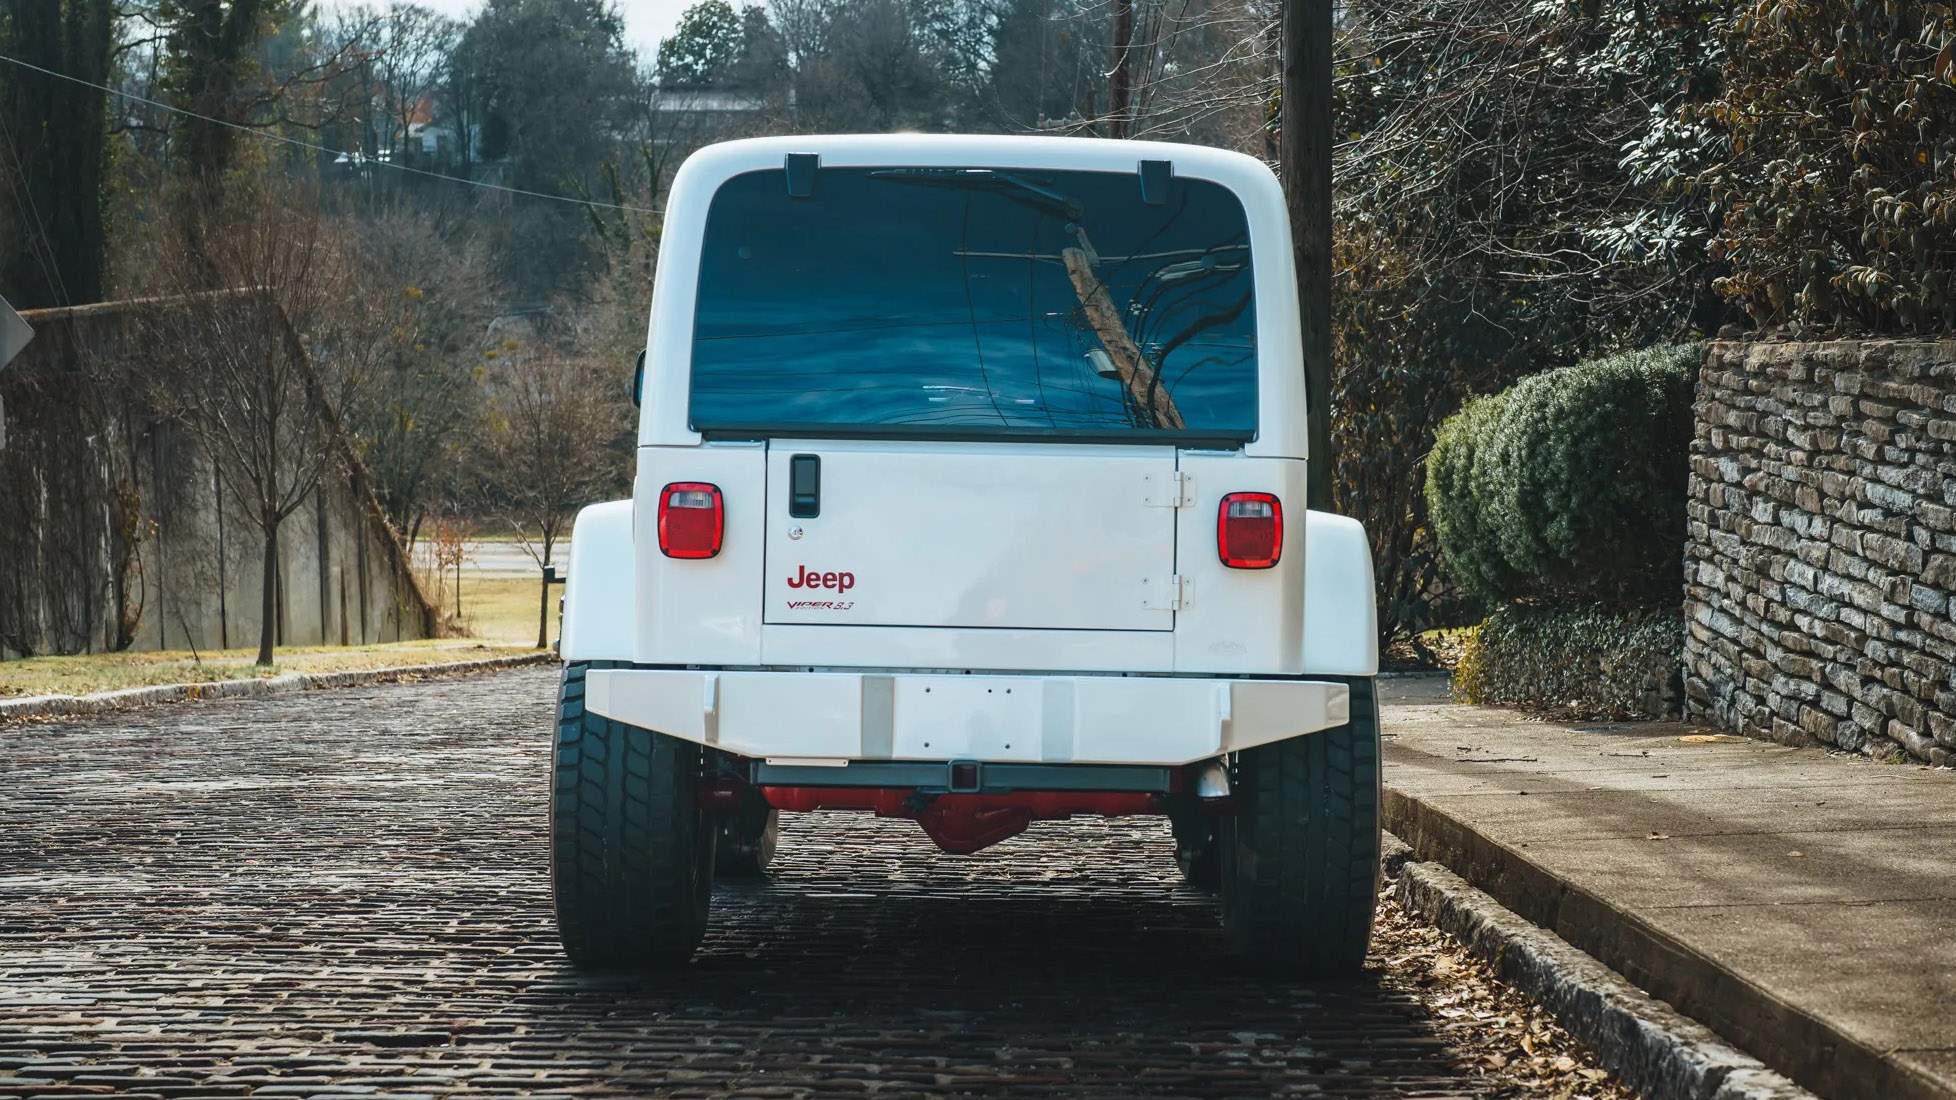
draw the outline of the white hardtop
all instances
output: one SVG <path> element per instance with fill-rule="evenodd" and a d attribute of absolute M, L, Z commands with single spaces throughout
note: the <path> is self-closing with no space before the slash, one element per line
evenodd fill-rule
<path fill-rule="evenodd" d="M 1242 204 L 1251 236 L 1256 318 L 1258 428 L 1256 436 L 1241 448 L 1245 457 L 1306 458 L 1307 447 L 1301 339 L 1287 211 L 1279 184 L 1266 165 L 1252 157 L 1209 147 L 1166 143 L 1058 137 L 938 135 L 845 135 L 758 138 L 709 146 L 693 154 L 680 168 L 669 194 L 652 303 L 638 443 L 642 447 L 699 445 L 702 436 L 689 425 L 694 315 L 708 207 L 721 184 L 748 172 L 782 168 L 789 154 L 815 154 L 821 168 L 960 167 L 1055 171 L 1066 170 L 1137 173 L 1143 161 L 1169 161 L 1176 178 L 1205 180 L 1228 188 Z"/>
<path fill-rule="evenodd" d="M 1280 186 L 1262 162 L 1223 150 L 1161 143 L 1058 138 L 895 135 L 753 139 L 705 148 L 683 164 L 671 193 L 652 308 L 633 504 L 609 513 L 594 509 L 578 521 L 569 604 L 580 621 L 566 628 L 567 659 L 629 661 L 658 682 L 659 705 L 704 706 L 716 731 L 763 697 L 718 672 L 796 677 L 794 722 L 811 725 L 831 709 L 839 731 L 862 730 L 860 709 L 892 670 L 1037 675 L 1052 681 L 1039 697 L 1053 715 L 1104 690 L 1091 676 L 1273 677 L 1370 674 L 1376 665 L 1371 575 L 1362 531 L 1352 521 L 1306 511 L 1305 399 L 1292 253 Z M 792 425 L 700 435 L 691 425 L 695 315 L 710 206 L 721 186 L 750 173 L 805 171 L 809 154 L 818 160 L 812 193 L 824 196 L 823 170 L 952 169 L 1018 173 L 1108 172 L 1134 176 L 1140 190 L 1167 160 L 1173 178 L 1224 188 L 1240 203 L 1248 230 L 1254 313 L 1242 322 L 1254 346 L 1254 430 L 1229 440 L 1162 433 L 1127 439 L 1009 438 L 911 427 L 903 433 L 796 433 Z M 1261 529 L 1278 540 L 1275 565 L 1225 557 L 1221 543 L 1224 508 L 1244 497 L 1281 505 L 1281 520 Z M 708 489 L 719 540 L 705 556 L 662 553 L 661 503 Z M 1218 709 L 1218 723 L 1249 700 L 1189 686 L 1173 706 Z M 1171 702 L 1130 692 L 1107 715 L 1108 729 L 1141 721 L 1127 709 Z M 979 685 L 1022 707 L 1031 699 L 1010 682 Z M 669 715 L 613 716 L 663 729 Z"/>

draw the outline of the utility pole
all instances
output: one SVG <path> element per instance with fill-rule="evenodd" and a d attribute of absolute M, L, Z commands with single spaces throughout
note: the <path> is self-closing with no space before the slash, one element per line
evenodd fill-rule
<path fill-rule="evenodd" d="M 1115 9 L 1109 92 L 1109 136 L 1114 139 L 1130 137 L 1132 90 L 1131 47 L 1133 35 L 1134 0 L 1115 0 Z"/>
<path fill-rule="evenodd" d="M 1311 509 L 1330 510 L 1332 502 L 1332 461 L 1328 402 L 1331 364 L 1333 85 L 1333 0 L 1285 0 L 1282 22 L 1280 173 L 1289 213 L 1297 273 L 1308 413 L 1307 503 Z"/>

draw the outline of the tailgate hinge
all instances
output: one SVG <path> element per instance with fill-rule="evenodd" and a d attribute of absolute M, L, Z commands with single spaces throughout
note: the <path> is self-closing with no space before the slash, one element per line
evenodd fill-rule
<path fill-rule="evenodd" d="M 1192 579 L 1176 574 L 1165 577 L 1142 577 L 1141 601 L 1143 609 L 1152 610 L 1178 611 L 1187 608 L 1192 603 Z"/>
<path fill-rule="evenodd" d="M 1192 478 L 1180 470 L 1164 473 L 1149 473 L 1143 475 L 1144 487 L 1144 505 L 1154 507 L 1179 508 L 1193 504 Z"/>

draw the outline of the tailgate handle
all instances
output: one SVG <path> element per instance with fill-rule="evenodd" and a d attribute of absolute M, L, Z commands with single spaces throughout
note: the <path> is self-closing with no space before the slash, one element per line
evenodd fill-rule
<path fill-rule="evenodd" d="M 818 455 L 798 454 L 790 459 L 789 516 L 797 518 L 814 518 L 820 515 L 820 460 Z"/>

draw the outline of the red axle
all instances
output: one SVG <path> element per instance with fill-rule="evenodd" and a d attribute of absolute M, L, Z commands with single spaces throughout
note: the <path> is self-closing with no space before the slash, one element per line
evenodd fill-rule
<path fill-rule="evenodd" d="M 1163 813 L 1163 795 L 1149 792 L 1025 791 L 1006 793 L 969 793 L 923 794 L 911 788 L 767 787 L 760 789 L 770 805 L 780 810 L 802 812 L 829 809 L 873 810 L 878 816 L 913 818 L 942 850 L 955 854 L 970 854 L 1023 832 L 1033 820 L 1063 819 L 1079 813 L 1112 816 Z"/>

